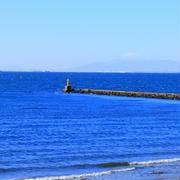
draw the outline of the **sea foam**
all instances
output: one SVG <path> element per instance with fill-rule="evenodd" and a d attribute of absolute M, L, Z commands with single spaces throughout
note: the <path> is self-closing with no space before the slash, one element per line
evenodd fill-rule
<path fill-rule="evenodd" d="M 63 180 L 80 179 L 85 178 L 98 176 L 107 175 L 114 173 L 129 171 L 136 169 L 133 167 L 131 168 L 118 169 L 105 171 L 97 172 L 88 173 L 80 174 L 75 174 L 71 175 L 59 176 L 43 177 L 32 178 L 16 179 L 19 180 Z"/>
<path fill-rule="evenodd" d="M 128 163 L 131 165 L 148 165 L 155 164 L 164 163 L 168 163 L 180 161 L 180 158 L 173 158 L 171 159 L 166 159 L 152 160 L 146 161 L 132 162 Z"/>

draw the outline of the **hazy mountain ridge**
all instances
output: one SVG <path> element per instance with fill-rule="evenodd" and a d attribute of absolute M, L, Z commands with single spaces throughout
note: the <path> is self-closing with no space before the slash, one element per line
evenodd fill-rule
<path fill-rule="evenodd" d="M 100 62 L 87 65 L 74 68 L 68 69 L 68 71 L 77 72 L 165 72 L 169 73 L 174 72 L 180 72 L 180 62 L 169 60 L 145 60 L 113 60 L 115 61 L 105 62 Z"/>

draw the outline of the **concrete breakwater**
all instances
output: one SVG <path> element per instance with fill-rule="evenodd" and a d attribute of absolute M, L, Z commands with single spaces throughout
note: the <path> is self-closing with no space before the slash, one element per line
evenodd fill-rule
<path fill-rule="evenodd" d="M 62 92 L 67 93 L 82 93 L 91 94 L 104 95 L 121 96 L 137 97 L 154 98 L 165 99 L 169 99 L 180 100 L 180 94 L 170 93 L 163 93 L 145 92 L 140 92 L 126 91 L 108 90 L 90 89 L 73 89 L 69 84 L 69 79 L 66 80 L 66 84 L 65 86 L 62 90 Z"/>

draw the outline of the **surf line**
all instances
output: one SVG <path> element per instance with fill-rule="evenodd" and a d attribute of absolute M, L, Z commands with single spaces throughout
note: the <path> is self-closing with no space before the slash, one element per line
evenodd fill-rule
<path fill-rule="evenodd" d="M 114 173 L 118 173 L 123 172 L 135 170 L 135 169 L 133 166 L 132 168 L 118 169 L 104 171 L 96 172 L 89 173 L 79 174 L 66 175 L 58 176 L 41 177 L 30 178 L 26 178 L 16 179 L 17 180 L 69 180 L 73 179 L 71 180 L 78 179 L 85 179 L 87 178 L 100 176 L 109 175 Z"/>
<path fill-rule="evenodd" d="M 137 97 L 151 98 L 162 99 L 167 99 L 180 100 L 180 94 L 176 93 L 161 93 L 147 92 L 143 92 L 125 91 L 109 90 L 91 89 L 74 89 L 71 87 L 69 82 L 70 82 L 69 78 L 67 78 L 66 81 L 66 83 L 63 89 L 62 88 L 62 92 L 67 93 L 80 93 L 91 94 L 102 95 L 119 96 Z"/>

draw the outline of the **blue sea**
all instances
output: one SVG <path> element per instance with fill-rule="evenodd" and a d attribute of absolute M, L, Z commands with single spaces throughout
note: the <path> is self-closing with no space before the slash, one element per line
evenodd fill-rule
<path fill-rule="evenodd" d="M 122 73 L 63 73 L 41 72 L 0 72 L 0 180 L 59 180 L 63 179 L 92 180 L 141 180 L 176 179 L 180 178 L 180 100 L 174 100 L 126 97 L 85 94 L 65 94 L 60 91 L 64 87 L 66 78 L 70 78 L 71 87 L 76 88 L 107 89 L 131 91 L 165 92 L 172 93 L 180 93 L 180 74 Z"/>

